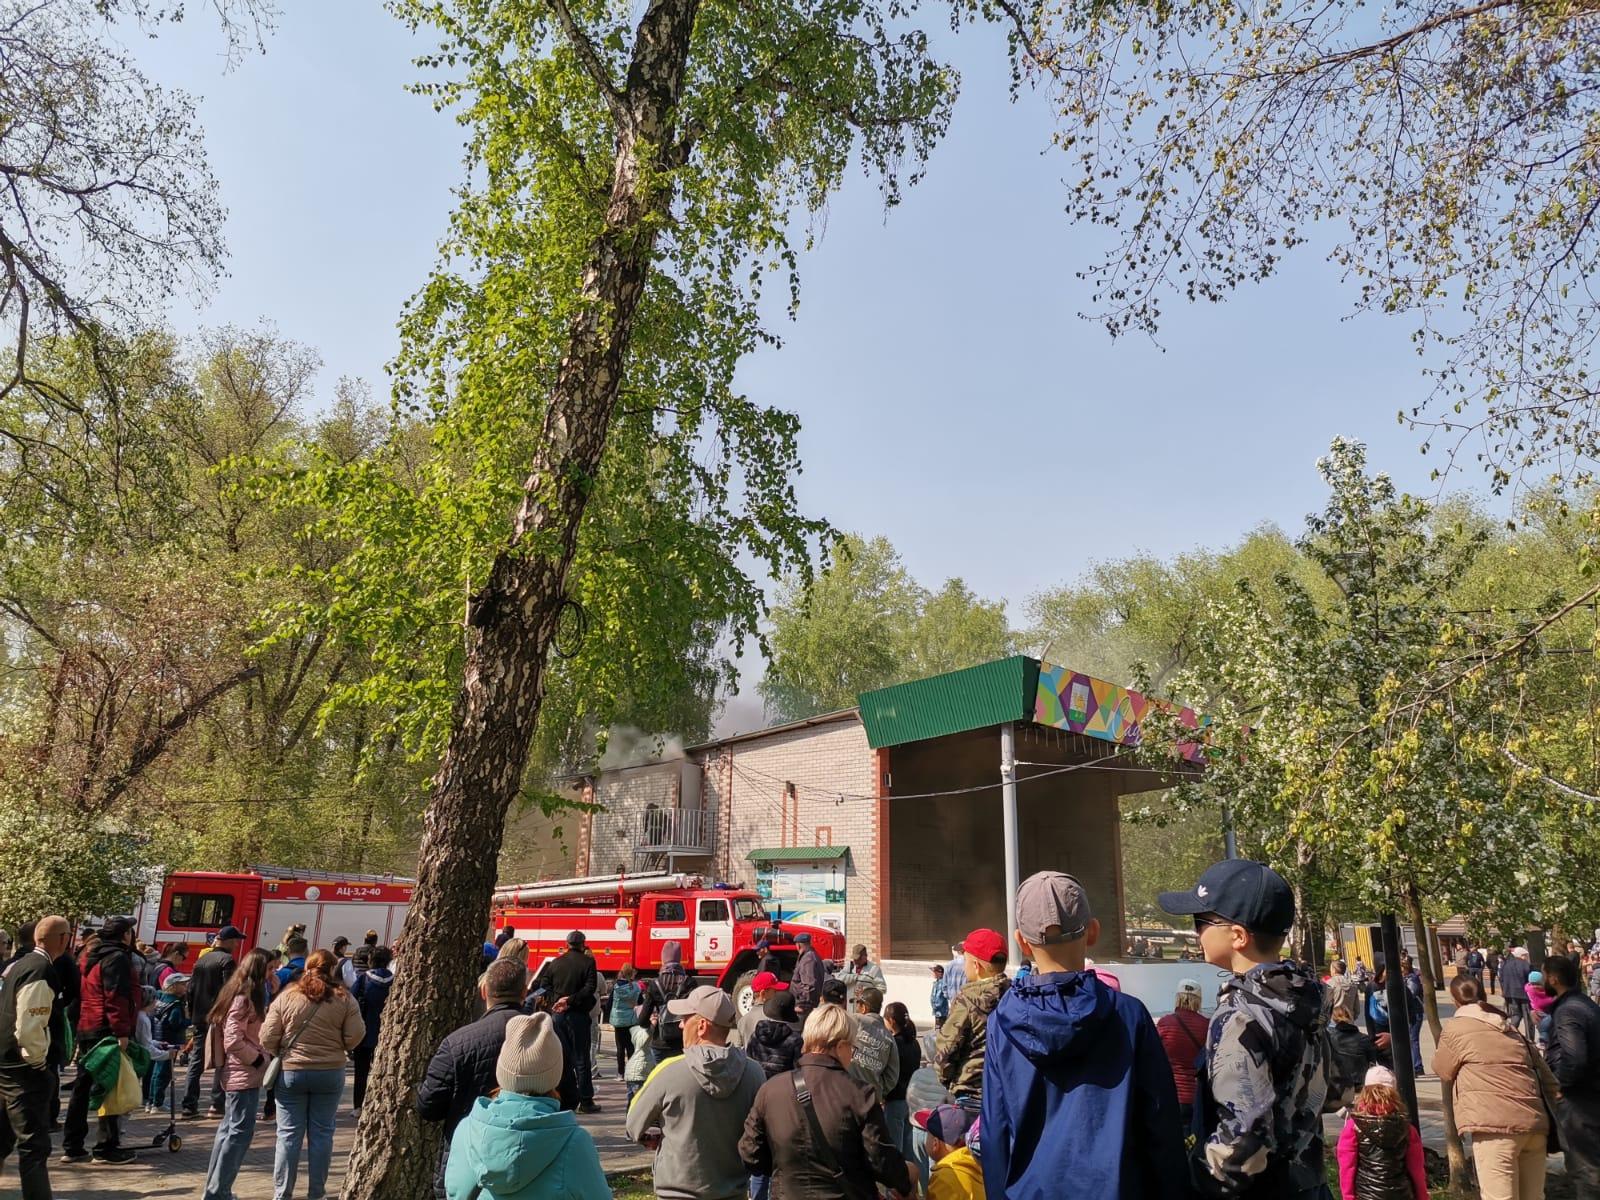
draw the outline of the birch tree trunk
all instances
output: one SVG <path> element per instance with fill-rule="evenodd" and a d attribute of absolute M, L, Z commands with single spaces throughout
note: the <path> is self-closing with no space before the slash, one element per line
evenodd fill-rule
<path fill-rule="evenodd" d="M 415 1115 L 415 1088 L 440 1040 L 469 1015 L 506 813 L 520 787 L 544 689 L 543 666 L 555 631 L 590 486 L 599 472 L 639 302 L 654 259 L 658 218 L 667 206 L 676 108 L 685 75 L 698 0 L 651 0 L 638 25 L 627 80 L 620 89 L 598 79 L 619 126 L 606 219 L 582 278 L 584 308 L 570 327 L 508 547 L 495 559 L 487 583 L 469 605 L 465 675 L 424 823 L 417 884 L 400 943 L 400 969 L 387 1009 L 343 1193 L 344 1200 L 416 1200 L 429 1194 L 438 1151 L 438 1132 Z M 586 49 L 581 30 L 570 28 L 567 35 Z"/>

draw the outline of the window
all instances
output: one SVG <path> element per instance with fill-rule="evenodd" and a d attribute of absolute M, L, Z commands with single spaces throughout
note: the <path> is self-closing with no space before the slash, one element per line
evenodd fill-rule
<path fill-rule="evenodd" d="M 686 909 L 683 901 L 675 900 L 663 900 L 655 902 L 655 919 L 658 923 L 669 922 L 680 922 L 686 920 Z"/>
<path fill-rule="evenodd" d="M 769 916 L 761 903 L 754 899 L 742 898 L 735 901 L 736 916 L 739 921 L 769 921 Z"/>
<path fill-rule="evenodd" d="M 699 902 L 699 918 L 700 922 L 724 923 L 728 921 L 726 901 L 720 900 L 703 900 Z"/>
<path fill-rule="evenodd" d="M 186 928 L 219 929 L 231 921 L 234 904 L 234 896 L 226 894 L 211 894 L 192 892 L 173 893 L 168 911 L 168 923 L 173 926 Z"/>

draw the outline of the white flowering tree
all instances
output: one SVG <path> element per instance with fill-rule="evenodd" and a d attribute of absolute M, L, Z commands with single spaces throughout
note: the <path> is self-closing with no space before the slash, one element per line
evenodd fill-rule
<path fill-rule="evenodd" d="M 1301 946 L 1321 935 L 1322 916 L 1334 904 L 1404 912 L 1425 946 L 1427 917 L 1458 911 L 1526 916 L 1549 822 L 1557 814 L 1547 788 L 1525 787 L 1499 752 L 1516 720 L 1517 656 L 1478 653 L 1449 598 L 1485 543 L 1485 531 L 1399 493 L 1387 476 L 1367 474 L 1364 447 L 1341 439 L 1318 465 L 1331 491 L 1325 510 L 1311 517 L 1299 547 L 1332 586 L 1323 601 L 1289 575 L 1243 584 L 1235 598 L 1214 606 L 1199 635 L 1203 644 L 1196 671 L 1178 685 L 1211 714 L 1205 778 L 1177 790 L 1179 804 L 1230 805 L 1246 847 L 1284 865 L 1298 894 Z M 1419 955 L 1427 1018 L 1438 1035 L 1435 973 L 1427 955 Z M 1464 1180 L 1465 1164 L 1446 1097 L 1452 1177 Z"/>

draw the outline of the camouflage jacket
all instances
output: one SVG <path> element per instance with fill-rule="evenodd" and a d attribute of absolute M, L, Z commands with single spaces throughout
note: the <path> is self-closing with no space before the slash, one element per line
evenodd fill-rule
<path fill-rule="evenodd" d="M 968 981 L 952 1001 L 949 1013 L 937 1036 L 935 1061 L 940 1080 L 957 1098 L 966 1097 L 978 1098 L 981 1094 L 988 1019 L 1011 983 L 1003 973 L 990 977 Z"/>
<path fill-rule="evenodd" d="M 1324 1183 L 1322 1109 L 1328 1086 L 1325 1038 L 1321 1021 L 1322 989 L 1314 976 L 1289 962 L 1260 965 L 1224 986 L 1208 1030 L 1202 1104 L 1207 1136 L 1196 1146 L 1195 1183 L 1200 1196 L 1257 1197 L 1284 1200 L 1318 1194 Z"/>

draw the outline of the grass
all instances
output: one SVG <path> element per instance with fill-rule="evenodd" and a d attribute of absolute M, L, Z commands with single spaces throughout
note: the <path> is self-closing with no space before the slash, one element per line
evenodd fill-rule
<path fill-rule="evenodd" d="M 614 1200 L 650 1200 L 654 1195 L 650 1173 L 647 1171 L 616 1174 L 608 1177 L 608 1181 L 613 1190 Z"/>

